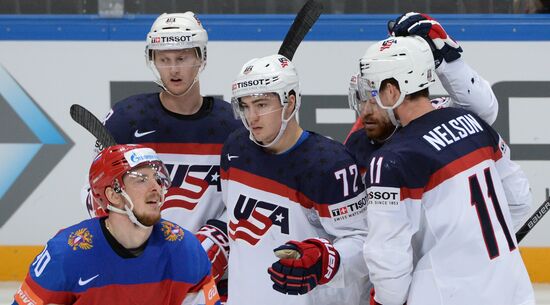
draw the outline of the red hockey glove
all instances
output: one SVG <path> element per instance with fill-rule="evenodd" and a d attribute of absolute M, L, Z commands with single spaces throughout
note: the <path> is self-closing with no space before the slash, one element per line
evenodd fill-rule
<path fill-rule="evenodd" d="M 383 305 L 381 304 L 376 301 L 375 302 L 374 296 L 375 298 L 375 292 L 374 288 L 371 288 L 370 293 L 370 305 Z M 406 302 L 402 305 L 406 305 L 407 304 Z"/>
<path fill-rule="evenodd" d="M 380 303 L 376 302 L 374 298 L 375 296 L 375 292 L 374 288 L 371 288 L 370 293 L 370 305 L 381 305 Z"/>
<path fill-rule="evenodd" d="M 435 66 L 438 67 L 442 60 L 444 60 L 449 63 L 461 57 L 462 48 L 448 35 L 440 24 L 428 15 L 414 12 L 409 12 L 396 19 L 395 22 L 390 21 L 388 25 L 391 34 L 395 36 L 403 36 L 418 35 L 425 39 L 431 46 L 435 62 Z"/>
<path fill-rule="evenodd" d="M 226 304 L 228 297 L 228 279 L 224 278 L 225 279 L 220 280 L 216 285 L 220 299 L 220 301 L 223 303 L 221 304 Z"/>
<path fill-rule="evenodd" d="M 207 224 L 202 227 L 196 234 L 196 235 L 208 256 L 212 265 L 212 276 L 216 283 L 220 281 L 228 266 L 229 246 L 229 240 L 227 234 L 227 224 L 221 220 L 212 219 L 207 221 Z"/>
<path fill-rule="evenodd" d="M 304 240 L 303 242 L 291 241 L 273 250 L 280 260 L 274 263 L 268 271 L 274 284 L 272 288 L 282 293 L 294 295 L 307 293 L 315 287 L 329 282 L 338 271 L 340 263 L 340 257 L 338 252 L 328 240 L 317 238 Z"/>

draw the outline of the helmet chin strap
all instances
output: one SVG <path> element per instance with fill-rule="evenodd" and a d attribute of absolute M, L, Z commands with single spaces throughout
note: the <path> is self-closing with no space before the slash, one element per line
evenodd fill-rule
<path fill-rule="evenodd" d="M 124 210 L 117 208 L 110 204 L 107 207 L 107 209 L 116 213 L 123 214 L 127 215 L 131 222 L 143 229 L 147 229 L 153 226 L 146 226 L 139 221 L 133 212 L 134 206 L 133 202 L 127 193 L 122 189 L 119 192 L 127 201 L 129 203 L 124 205 Z M 159 209 L 163 205 L 164 201 L 164 197 L 167 191 L 164 187 L 161 193 L 161 200 L 159 204 Z"/>
<path fill-rule="evenodd" d="M 375 95 L 375 99 L 379 107 L 385 110 L 389 117 L 392 124 L 397 127 L 401 126 L 401 123 L 397 118 L 395 114 L 395 109 L 399 107 L 403 102 L 406 96 L 406 94 L 402 92 L 401 92 L 399 97 L 395 103 L 391 106 L 385 106 L 380 98 L 380 95 Z"/>
<path fill-rule="evenodd" d="M 379 143 L 383 143 L 385 142 L 392 137 L 399 128 L 399 126 L 394 124 L 394 128 L 393 130 L 388 136 L 381 140 L 377 140 L 375 141 Z"/>
<path fill-rule="evenodd" d="M 385 109 L 386 113 L 387 113 L 389 118 L 391 122 L 396 128 L 400 126 L 402 126 L 401 125 L 400 121 L 396 118 L 394 110 L 396 109 L 392 108 L 390 109 Z"/>
<path fill-rule="evenodd" d="M 107 206 L 108 210 L 121 214 L 123 214 L 127 215 L 131 222 L 143 229 L 147 229 L 151 227 L 152 226 L 146 226 L 144 225 L 138 220 L 133 212 L 134 205 L 132 201 L 125 191 L 123 190 L 122 189 L 120 193 L 127 201 L 129 203 L 124 205 L 124 210 L 117 208 L 110 204 Z"/>
<path fill-rule="evenodd" d="M 249 134 L 249 138 L 256 144 L 264 148 L 268 148 L 276 144 L 282 137 L 287 126 L 288 122 L 289 121 L 282 121 L 281 126 L 277 135 L 274 140 L 267 144 L 261 144 L 263 143 L 257 141 L 254 137 L 251 130 L 249 128 L 250 133 Z"/>
<path fill-rule="evenodd" d="M 288 119 L 284 120 L 284 114 L 288 104 L 285 104 L 282 109 L 281 116 L 281 126 L 277 135 L 270 143 L 266 144 L 261 143 L 256 140 L 253 135 L 252 131 L 248 125 L 246 123 L 246 127 L 249 131 L 249 138 L 256 144 L 264 148 L 268 148 L 274 145 L 279 142 L 282 137 L 287 126 L 289 121 L 294 117 L 297 111 L 298 110 L 294 110 L 292 114 L 290 115 Z"/>
<path fill-rule="evenodd" d="M 191 84 L 184 93 L 180 94 L 175 94 L 173 93 L 169 90 L 166 87 L 163 83 L 160 79 L 157 83 L 164 91 L 171 95 L 175 97 L 181 97 L 186 95 L 193 87 L 198 81 L 199 79 L 199 72 L 198 70 Z"/>
<path fill-rule="evenodd" d="M 199 76 L 200 72 L 202 72 L 205 67 L 206 63 L 201 58 L 201 64 L 199 68 L 196 73 L 192 83 L 191 84 L 184 93 L 180 94 L 175 94 L 168 90 L 162 81 L 160 74 L 158 70 L 152 62 L 148 61 L 149 68 L 152 70 L 155 77 L 156 78 L 155 83 L 156 83 L 165 91 L 169 94 L 175 97 L 181 97 L 186 95 L 191 89 L 199 80 Z M 196 48 L 195 49 L 195 53 L 200 59 L 200 57 L 197 52 L 198 52 Z"/>

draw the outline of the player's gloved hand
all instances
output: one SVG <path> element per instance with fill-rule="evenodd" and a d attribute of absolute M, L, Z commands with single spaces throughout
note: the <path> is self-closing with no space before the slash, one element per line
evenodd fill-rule
<path fill-rule="evenodd" d="M 225 222 L 215 219 L 207 220 L 207 224 L 202 227 L 196 234 L 196 235 L 208 256 L 212 265 L 212 276 L 216 283 L 220 281 L 228 266 L 229 246 L 229 240 L 227 234 L 227 225 Z"/>
<path fill-rule="evenodd" d="M 462 48 L 448 35 L 440 24 L 428 15 L 414 12 L 409 12 L 397 18 L 394 22 L 390 21 L 388 27 L 391 35 L 396 36 L 404 36 L 417 35 L 423 37 L 431 46 L 435 62 L 436 69 L 443 60 L 449 63 L 461 57 Z"/>
<path fill-rule="evenodd" d="M 307 293 L 315 287 L 329 282 L 335 275 L 339 269 L 340 261 L 340 257 L 338 252 L 328 240 L 319 238 L 311 238 L 302 242 L 294 241 L 290 241 L 274 250 L 275 255 L 281 259 L 274 263 L 268 271 L 274 284 L 272 288 L 282 293 L 294 295 Z"/>
<path fill-rule="evenodd" d="M 430 101 L 433 107 L 436 109 L 448 108 L 453 106 L 453 102 L 451 98 L 447 96 L 443 97 L 439 97 L 435 98 Z"/>
<path fill-rule="evenodd" d="M 226 304 L 228 297 L 228 279 L 224 278 L 223 279 L 219 281 L 216 285 L 220 299 L 220 301 L 223 303 L 221 304 Z"/>
<path fill-rule="evenodd" d="M 370 305 L 383 305 L 379 303 L 374 299 L 375 295 L 375 291 L 374 288 L 371 288 L 370 293 Z M 407 304 L 406 302 L 402 305 L 406 305 Z"/>
<path fill-rule="evenodd" d="M 370 305 L 383 305 L 375 301 L 374 296 L 375 298 L 375 292 L 374 288 L 371 288 L 370 293 Z"/>

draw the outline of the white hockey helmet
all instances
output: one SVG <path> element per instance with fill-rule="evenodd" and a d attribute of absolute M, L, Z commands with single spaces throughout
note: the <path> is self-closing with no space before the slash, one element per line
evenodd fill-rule
<path fill-rule="evenodd" d="M 371 45 L 360 60 L 360 78 L 358 84 L 361 99 L 367 99 L 374 97 L 380 107 L 387 110 L 393 123 L 395 119 L 392 110 L 398 107 L 403 101 L 406 95 L 425 89 L 435 82 L 435 67 L 432 52 L 429 45 L 425 40 L 418 36 L 409 36 L 405 37 L 391 37 Z M 401 94 L 400 98 L 391 106 L 386 106 L 382 104 L 378 94 L 383 81 L 392 78 L 398 82 Z"/>
<path fill-rule="evenodd" d="M 193 12 L 188 11 L 184 13 L 172 13 L 170 14 L 164 13 L 158 17 L 153 24 L 150 31 L 147 35 L 145 52 L 147 64 L 154 74 L 159 85 L 164 87 L 158 71 L 154 63 L 153 50 L 173 50 L 188 49 L 192 48 L 196 50 L 201 63 L 199 72 L 203 70 L 206 65 L 207 59 L 207 48 L 208 36 L 200 21 Z"/>
<path fill-rule="evenodd" d="M 251 60 L 244 64 L 232 85 L 232 104 L 235 116 L 241 119 L 246 128 L 250 130 L 250 139 L 262 147 L 268 147 L 276 143 L 281 137 L 288 123 L 297 113 L 299 109 L 301 101 L 301 95 L 298 75 L 294 65 L 291 61 L 284 56 L 277 54 Z M 284 109 L 281 113 L 282 124 L 277 136 L 272 142 L 267 144 L 256 141 L 253 136 L 240 103 L 242 97 L 265 94 L 267 93 L 274 93 L 278 95 L 282 107 L 286 109 L 290 94 L 295 95 L 295 106 L 290 116 L 285 119 L 284 114 Z"/>

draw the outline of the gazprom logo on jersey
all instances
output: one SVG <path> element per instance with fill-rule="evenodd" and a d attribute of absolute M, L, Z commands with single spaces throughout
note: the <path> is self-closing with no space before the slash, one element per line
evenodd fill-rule
<path fill-rule="evenodd" d="M 5 174 L 0 181 L 0 228 L 8 220 L 71 148 L 74 144 L 68 137 L 42 110 L 9 73 L 4 67 L 0 66 L 0 120 L 4 126 L 9 126 L 0 131 L 0 157 L 3 161 L 0 166 L 0 170 Z"/>
<path fill-rule="evenodd" d="M 140 149 L 136 149 L 126 152 L 124 155 L 130 166 L 133 167 L 143 162 L 151 161 L 155 161 L 160 160 L 155 152 L 155 151 L 149 148 L 138 148 Z"/>

